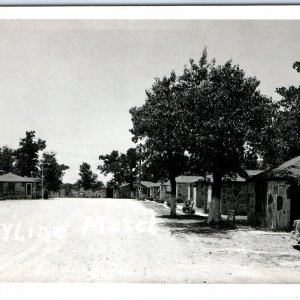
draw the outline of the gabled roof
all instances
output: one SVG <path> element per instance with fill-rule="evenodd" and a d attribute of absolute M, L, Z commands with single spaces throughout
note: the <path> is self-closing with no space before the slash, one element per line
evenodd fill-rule
<path fill-rule="evenodd" d="M 257 175 L 263 172 L 263 170 L 245 170 L 246 174 L 247 172 L 248 178 L 247 178 L 242 177 L 238 175 L 235 179 L 231 179 L 227 181 L 241 182 L 244 182 L 249 178 L 253 178 L 252 177 Z"/>
<path fill-rule="evenodd" d="M 34 182 L 38 182 L 39 180 L 35 178 L 31 177 L 23 177 L 10 172 L 2 175 L 0 175 L 0 182 L 29 182 L 27 183 Z"/>
<path fill-rule="evenodd" d="M 213 178 L 212 175 L 207 175 L 206 177 L 200 176 L 180 176 L 176 177 L 176 183 L 194 183 L 200 181 L 213 182 Z M 248 177 L 251 177 L 260 173 L 264 171 L 260 170 L 245 170 L 246 174 L 247 172 Z M 224 181 L 239 182 L 245 182 L 246 180 L 246 178 L 244 178 L 238 175 L 236 178 L 232 179 L 227 179 L 227 181 L 224 177 Z M 169 180 L 162 185 L 170 185 L 170 181 Z"/>
<path fill-rule="evenodd" d="M 153 187 L 158 187 L 162 184 L 159 183 L 155 183 L 150 181 L 141 181 L 141 185 L 142 185 L 148 188 Z"/>
<path fill-rule="evenodd" d="M 202 176 L 189 176 L 183 175 L 185 176 L 179 176 L 175 178 L 176 183 L 194 183 L 198 181 L 204 181 L 206 179 L 207 181 L 211 181 L 213 176 L 209 175 L 205 178 Z M 168 182 L 163 183 L 163 185 L 170 185 L 170 180 L 166 181 Z"/>
<path fill-rule="evenodd" d="M 294 158 L 287 161 L 283 163 L 277 167 L 267 170 L 253 177 L 254 181 L 256 179 L 279 179 L 296 178 L 300 178 L 300 156 L 298 156 Z"/>
<path fill-rule="evenodd" d="M 162 184 L 158 183 L 155 183 L 150 181 L 141 181 L 141 185 L 143 185 L 143 186 L 148 188 L 153 187 L 158 187 Z M 121 185 L 120 188 L 126 187 L 130 185 L 130 183 L 125 183 Z M 134 182 L 133 185 L 135 188 L 139 186 L 139 182 Z"/>
<path fill-rule="evenodd" d="M 130 185 L 130 183 L 125 183 L 121 185 L 120 184 L 120 188 L 126 187 Z"/>
<path fill-rule="evenodd" d="M 178 183 L 194 183 L 198 181 L 203 181 L 204 179 L 204 177 L 202 176 L 179 176 L 175 178 L 177 184 Z M 210 176 L 207 176 L 208 179 L 211 175 L 208 175 Z"/>

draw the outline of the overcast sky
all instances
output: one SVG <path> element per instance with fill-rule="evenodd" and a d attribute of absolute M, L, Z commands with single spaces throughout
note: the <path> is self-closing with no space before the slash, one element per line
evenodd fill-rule
<path fill-rule="evenodd" d="M 261 92 L 276 99 L 275 88 L 294 84 L 299 86 L 299 76 L 292 68 L 293 61 L 300 60 L 300 22 L 296 21 L 102 21 L 76 20 L 62 21 L 55 20 L 51 21 L 8 21 L 0 20 L 0 129 L 0 146 L 7 145 L 16 149 L 20 138 L 25 136 L 25 131 L 36 130 L 36 136 L 48 141 L 46 151 L 53 151 L 57 153 L 58 162 L 71 166 L 64 178 L 64 182 L 75 182 L 78 178 L 79 165 L 83 162 L 88 162 L 103 181 L 107 180 L 96 169 L 99 163 L 98 155 L 110 153 L 114 149 L 124 152 L 133 145 L 129 131 L 131 124 L 129 109 L 133 106 L 143 105 L 145 98 L 145 89 L 150 88 L 156 76 L 168 75 L 172 70 L 180 73 L 191 57 L 198 61 L 204 46 L 207 46 L 209 58 L 215 58 L 220 65 L 230 58 L 241 66 L 248 76 L 256 76 L 261 82 Z"/>

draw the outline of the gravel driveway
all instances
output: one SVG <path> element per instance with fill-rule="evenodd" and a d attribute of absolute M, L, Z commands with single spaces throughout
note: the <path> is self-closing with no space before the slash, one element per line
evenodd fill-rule
<path fill-rule="evenodd" d="M 18 200 L 0 201 L 0 281 L 27 282 L 128 282 L 221 283 L 300 283 L 300 252 L 292 247 L 294 243 L 287 233 L 275 233 L 252 229 L 242 225 L 237 230 L 221 229 L 223 230 L 212 229 L 205 226 L 205 219 L 195 216 L 191 218 L 183 216 L 175 220 L 168 218 L 169 210 L 162 205 L 147 201 L 143 202 L 129 199 L 67 199 L 62 198 L 45 200 Z"/>

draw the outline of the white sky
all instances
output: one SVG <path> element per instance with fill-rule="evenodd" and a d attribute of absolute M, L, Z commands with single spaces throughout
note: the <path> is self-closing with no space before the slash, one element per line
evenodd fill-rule
<path fill-rule="evenodd" d="M 142 21 L 67 20 L 37 21 L 23 20 L 14 21 L 0 20 L 0 146 L 8 145 L 16 149 L 20 138 L 25 136 L 25 131 L 35 130 L 37 136 L 47 141 L 46 151 L 53 151 L 57 153 L 58 162 L 71 166 L 64 178 L 64 182 L 75 182 L 78 178 L 79 165 L 84 161 L 90 164 L 101 180 L 107 181 L 96 169 L 99 163 L 98 155 L 110 153 L 114 149 L 124 152 L 133 145 L 129 131 L 131 124 L 129 108 L 136 105 L 142 105 L 145 99 L 145 89 L 150 88 L 156 76 L 168 75 L 173 69 L 180 73 L 191 57 L 198 61 L 204 46 L 208 47 L 208 58 L 216 57 L 217 63 L 222 63 L 231 58 L 243 68 L 248 76 L 256 76 L 261 82 L 261 91 L 265 94 L 276 98 L 275 87 L 291 85 L 299 85 L 299 75 L 292 68 L 293 61 L 300 60 L 300 21 L 294 21 Z"/>

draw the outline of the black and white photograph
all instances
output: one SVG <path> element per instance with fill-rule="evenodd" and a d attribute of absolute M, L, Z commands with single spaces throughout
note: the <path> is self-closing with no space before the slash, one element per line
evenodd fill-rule
<path fill-rule="evenodd" d="M 293 284 L 300 281 L 300 20 L 294 19 L 133 19 L 0 19 L 0 283 L 127 283 L 221 284 Z"/>

